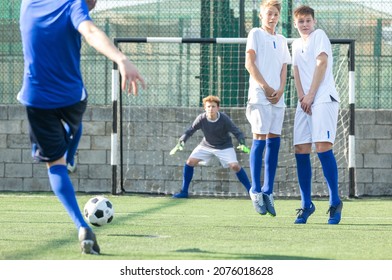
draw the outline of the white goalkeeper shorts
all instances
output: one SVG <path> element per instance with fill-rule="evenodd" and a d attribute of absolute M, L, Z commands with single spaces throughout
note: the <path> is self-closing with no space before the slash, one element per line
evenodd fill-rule
<path fill-rule="evenodd" d="M 298 103 L 295 116 L 294 123 L 293 141 L 294 145 L 322 142 L 329 142 L 333 144 L 335 140 L 336 136 L 338 115 L 339 109 L 339 102 L 328 102 L 326 103 L 321 103 L 312 105 L 312 114 L 310 115 L 305 113 L 300 106 L 300 103 Z"/>
<path fill-rule="evenodd" d="M 189 158 L 195 158 L 201 160 L 202 164 L 203 165 L 207 165 L 209 162 L 214 156 L 218 158 L 223 168 L 228 168 L 230 163 L 238 163 L 236 153 L 233 147 L 221 150 L 222 149 L 216 149 L 210 148 L 200 145 L 198 145 L 192 152 Z"/>
<path fill-rule="evenodd" d="M 279 107 L 271 105 L 252 104 L 248 104 L 246 110 L 246 116 L 251 126 L 252 133 L 257 134 L 261 134 L 266 135 L 272 133 L 277 135 L 281 135 L 284 118 L 285 111 L 285 107 Z"/>

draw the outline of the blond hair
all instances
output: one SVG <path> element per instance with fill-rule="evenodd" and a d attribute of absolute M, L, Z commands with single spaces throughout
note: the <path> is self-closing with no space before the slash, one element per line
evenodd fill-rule
<path fill-rule="evenodd" d="M 276 7 L 280 14 L 281 10 L 281 2 L 277 0 L 263 0 L 260 4 L 260 10 L 262 10 L 267 7 Z"/>
<path fill-rule="evenodd" d="M 206 103 L 209 102 L 215 102 L 219 108 L 220 104 L 220 98 L 216 96 L 210 95 L 204 98 L 203 99 L 203 107 L 205 107 Z"/>

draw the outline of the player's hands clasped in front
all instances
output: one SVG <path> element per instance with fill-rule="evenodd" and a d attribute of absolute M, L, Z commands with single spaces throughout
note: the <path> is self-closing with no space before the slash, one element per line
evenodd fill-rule
<path fill-rule="evenodd" d="M 138 95 L 138 82 L 140 82 L 142 86 L 143 90 L 144 89 L 146 88 L 146 84 L 143 77 L 140 75 L 138 70 L 134 65 L 133 63 L 126 59 L 124 59 L 119 63 L 118 64 L 119 70 L 122 78 L 122 82 L 121 86 L 122 90 L 127 90 L 129 94 L 133 93 L 134 96 Z"/>
<path fill-rule="evenodd" d="M 310 115 L 312 114 L 311 109 L 312 103 L 313 105 L 314 97 L 312 95 L 308 94 L 299 99 L 301 106 L 302 110 L 306 113 Z"/>
<path fill-rule="evenodd" d="M 270 96 L 266 96 L 268 100 L 271 104 L 277 104 L 282 96 L 283 95 L 283 91 L 277 90 L 278 91 L 274 91 Z"/>
<path fill-rule="evenodd" d="M 272 96 L 275 92 L 275 88 L 274 90 L 273 88 L 269 86 L 264 86 L 266 87 L 263 87 L 264 92 L 266 97 L 268 98 Z"/>

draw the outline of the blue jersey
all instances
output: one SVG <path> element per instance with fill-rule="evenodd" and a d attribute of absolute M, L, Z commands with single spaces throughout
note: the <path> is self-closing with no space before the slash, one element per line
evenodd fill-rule
<path fill-rule="evenodd" d="M 26 106 L 30 106 L 45 109 L 62 108 L 77 103 L 86 96 L 82 79 L 80 64 L 81 35 L 77 29 L 80 23 L 87 20 L 91 20 L 87 6 L 84 0 L 23 0 L 21 5 L 20 22 L 20 27 L 23 46 L 24 62 L 24 68 L 23 85 L 21 90 L 18 95 L 18 100 Z"/>

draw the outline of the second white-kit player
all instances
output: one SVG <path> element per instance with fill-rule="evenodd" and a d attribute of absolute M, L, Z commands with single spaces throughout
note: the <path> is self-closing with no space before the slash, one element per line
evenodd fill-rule
<path fill-rule="evenodd" d="M 336 135 L 339 106 L 340 101 L 333 75 L 333 58 L 331 44 L 329 39 L 323 30 L 315 28 L 316 21 L 314 17 L 314 10 L 308 6 L 300 6 L 294 10 L 294 25 L 301 37 L 293 41 L 292 49 L 294 76 L 299 102 L 297 106 L 294 124 L 294 138 L 295 154 L 297 165 L 297 174 L 300 188 L 302 207 L 298 210 L 298 215 L 295 224 L 305 224 L 309 216 L 314 213 L 315 207 L 311 198 L 312 166 L 311 168 L 310 154 L 314 144 L 329 190 L 329 224 L 337 224 L 341 221 L 342 202 L 339 197 L 338 190 L 338 172 L 336 160 L 332 150 Z"/>

